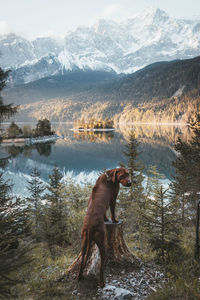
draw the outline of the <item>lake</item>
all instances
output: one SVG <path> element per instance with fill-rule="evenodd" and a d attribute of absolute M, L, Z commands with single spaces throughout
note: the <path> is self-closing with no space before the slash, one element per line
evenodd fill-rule
<path fill-rule="evenodd" d="M 92 132 L 73 132 L 71 129 L 74 125 L 70 123 L 53 123 L 51 128 L 59 135 L 64 137 L 53 143 L 39 144 L 31 146 L 6 146 L 2 148 L 12 156 L 4 171 L 5 177 L 11 179 L 14 185 L 14 193 L 20 195 L 27 195 L 26 185 L 32 171 L 35 167 L 40 171 L 42 180 L 48 181 L 48 177 L 55 165 L 59 167 L 65 179 L 71 176 L 77 183 L 89 182 L 94 183 L 99 173 L 103 170 L 118 167 L 120 162 L 126 163 L 126 158 L 123 153 L 130 132 L 133 131 L 140 144 L 139 149 L 141 152 L 140 159 L 144 162 L 146 172 L 151 165 L 157 165 L 159 171 L 169 180 L 173 174 L 173 170 L 171 162 L 176 158 L 176 154 L 173 148 L 175 142 L 179 136 L 186 141 L 190 138 L 190 134 L 189 129 L 185 126 L 138 124 L 121 125 L 113 132 L 100 132 L 96 133 Z M 23 124 L 17 124 L 23 127 Z"/>

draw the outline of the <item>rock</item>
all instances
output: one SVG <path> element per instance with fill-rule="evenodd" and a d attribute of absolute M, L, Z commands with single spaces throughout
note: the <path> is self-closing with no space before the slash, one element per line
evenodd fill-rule
<path fill-rule="evenodd" d="M 115 296 L 111 299 L 115 300 L 130 299 L 133 297 L 133 294 L 128 290 L 121 288 L 116 288 L 115 291 Z"/>
<path fill-rule="evenodd" d="M 118 280 L 112 280 L 113 285 L 114 284 L 117 284 L 118 282 Z"/>
<path fill-rule="evenodd" d="M 108 291 L 112 292 L 117 288 L 114 286 L 110 285 L 106 285 L 103 289 L 103 291 Z"/>

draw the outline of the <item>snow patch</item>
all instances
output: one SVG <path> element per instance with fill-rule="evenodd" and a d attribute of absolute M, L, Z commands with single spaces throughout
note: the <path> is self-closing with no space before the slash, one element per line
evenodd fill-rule
<path fill-rule="evenodd" d="M 35 167 L 46 179 L 41 179 L 44 184 L 48 184 L 48 177 L 51 173 L 53 169 L 53 166 L 49 166 L 45 164 L 28 159 L 24 167 L 24 172 L 17 171 L 17 167 L 15 164 L 15 160 L 13 160 L 13 164 L 5 170 L 0 169 L 0 171 L 3 171 L 4 176 L 2 177 L 6 180 L 9 180 L 13 187 L 13 196 L 26 197 L 30 194 L 27 189 L 27 185 L 28 185 L 27 181 L 31 179 L 30 174 Z M 63 176 L 62 182 L 67 183 L 73 181 L 73 182 L 82 186 L 85 184 L 94 184 L 99 176 L 99 171 L 84 172 L 84 171 L 80 172 L 76 172 L 72 170 L 68 170 L 60 169 Z"/>
<path fill-rule="evenodd" d="M 181 96 L 185 87 L 184 85 L 182 86 L 174 93 L 172 97 L 177 97 Z"/>

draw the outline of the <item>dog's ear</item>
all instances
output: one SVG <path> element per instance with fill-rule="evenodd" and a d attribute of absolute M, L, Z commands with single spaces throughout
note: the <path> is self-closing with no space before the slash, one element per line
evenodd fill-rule
<path fill-rule="evenodd" d="M 116 174 L 117 176 L 117 169 L 114 169 L 111 174 L 111 178 L 113 183 L 116 183 L 117 178 Z"/>

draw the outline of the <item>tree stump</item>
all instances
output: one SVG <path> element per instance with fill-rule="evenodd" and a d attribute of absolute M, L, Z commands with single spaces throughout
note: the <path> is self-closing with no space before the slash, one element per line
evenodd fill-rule
<path fill-rule="evenodd" d="M 133 266 L 138 267 L 140 264 L 140 260 L 135 257 L 130 251 L 124 239 L 123 234 L 123 223 L 121 220 L 117 223 L 105 222 L 106 227 L 107 239 L 107 250 L 106 267 L 110 265 L 111 266 L 115 265 L 124 266 Z M 99 273 L 100 263 L 100 257 L 99 250 L 96 244 L 93 242 L 87 263 L 84 269 L 84 276 L 95 275 L 95 276 Z M 74 260 L 60 280 L 62 280 L 66 277 L 76 278 L 78 274 L 80 266 L 81 260 L 81 252 L 78 257 Z"/>

